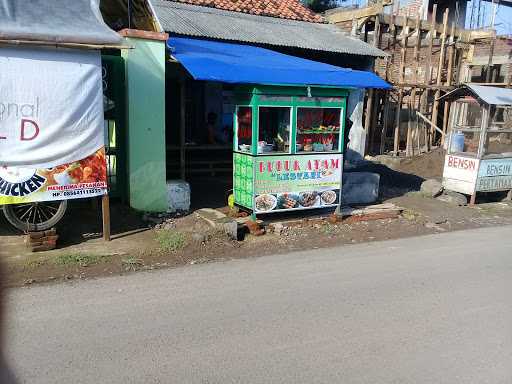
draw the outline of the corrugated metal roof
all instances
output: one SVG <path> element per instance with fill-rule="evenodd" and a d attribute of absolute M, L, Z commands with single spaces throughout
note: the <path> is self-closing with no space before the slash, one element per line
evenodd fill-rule
<path fill-rule="evenodd" d="M 74 0 L 71 7 L 69 0 L 32 0 L 28 2 L 17 0 L 0 0 L 0 40 L 25 40 L 61 43 L 94 44 L 121 44 L 122 38 L 105 24 L 100 13 L 98 0 Z"/>
<path fill-rule="evenodd" d="M 440 97 L 439 100 L 449 99 L 453 99 L 464 96 L 471 95 L 480 100 L 480 101 L 489 105 L 512 106 L 512 89 L 503 88 L 470 83 L 462 86 Z"/>
<path fill-rule="evenodd" d="M 467 84 L 467 87 L 470 88 L 473 93 L 486 103 L 490 105 L 512 105 L 512 89 L 501 88 L 497 87 L 473 84 Z"/>
<path fill-rule="evenodd" d="M 295 47 L 330 52 L 368 56 L 387 56 L 384 52 L 362 41 L 349 36 L 334 25 L 328 24 L 313 23 L 247 14 L 161 0 L 152 0 L 156 14 L 165 31 L 173 34 L 196 37 L 289 47 Z"/>

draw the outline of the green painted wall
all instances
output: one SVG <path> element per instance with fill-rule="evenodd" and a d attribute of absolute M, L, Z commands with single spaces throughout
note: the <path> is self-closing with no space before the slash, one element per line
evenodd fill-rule
<path fill-rule="evenodd" d="M 122 54 L 126 64 L 127 120 L 127 157 L 129 200 L 130 206 L 138 210 L 157 212 L 165 211 L 167 207 L 166 188 L 166 159 L 165 136 L 165 42 L 135 38 L 125 38 L 125 44 L 135 48 L 123 50 Z"/>

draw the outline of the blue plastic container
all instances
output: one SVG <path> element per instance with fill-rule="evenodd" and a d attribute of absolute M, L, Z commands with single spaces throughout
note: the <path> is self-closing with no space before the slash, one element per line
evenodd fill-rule
<path fill-rule="evenodd" d="M 465 137 L 464 135 L 461 131 L 457 131 L 452 133 L 451 144 L 450 152 L 453 153 L 459 152 L 463 152 L 464 150 Z"/>

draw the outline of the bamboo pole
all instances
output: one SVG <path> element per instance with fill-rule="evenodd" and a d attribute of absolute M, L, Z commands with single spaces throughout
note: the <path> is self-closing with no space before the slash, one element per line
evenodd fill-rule
<path fill-rule="evenodd" d="M 437 75 L 437 85 L 442 85 L 442 70 L 444 66 L 446 37 L 447 35 L 447 28 L 449 12 L 449 9 L 446 9 L 444 13 L 443 20 L 443 30 L 441 38 L 441 50 L 438 64 Z M 435 95 L 433 108 L 432 115 L 432 123 L 437 124 L 438 115 L 439 111 L 439 105 L 440 89 L 437 89 Z M 432 147 L 435 135 L 435 131 L 431 130 L 430 145 Z"/>

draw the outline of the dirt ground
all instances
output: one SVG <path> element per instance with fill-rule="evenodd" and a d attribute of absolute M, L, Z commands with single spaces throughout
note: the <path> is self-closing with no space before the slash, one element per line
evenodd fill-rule
<path fill-rule="evenodd" d="M 10 227 L 0 214 L 0 257 L 4 266 L 3 286 L 12 286 L 45 282 L 92 278 L 99 276 L 124 274 L 139 271 L 182 266 L 230 259 L 261 256 L 292 251 L 390 239 L 480 227 L 512 224 L 512 202 L 502 202 L 495 196 L 484 196 L 476 207 L 452 205 L 423 195 L 419 191 L 421 183 L 425 178 L 440 178 L 444 156 L 440 150 L 411 160 L 404 160 L 393 170 L 383 165 L 370 163 L 360 169 L 379 173 L 381 177 L 381 202 L 390 202 L 402 208 L 402 214 L 396 218 L 347 224 L 340 222 L 333 224 L 322 218 L 322 214 L 313 213 L 301 221 L 296 213 L 264 218 L 264 225 L 277 222 L 283 224 L 278 234 L 269 231 L 263 236 L 247 235 L 243 241 L 232 240 L 223 231 L 213 228 L 195 212 L 182 216 L 162 218 L 154 217 L 145 217 L 121 204 L 112 204 L 112 242 L 104 242 L 101 238 L 101 212 L 97 205 L 89 201 L 73 202 L 71 210 L 57 228 L 60 237 L 58 250 L 33 254 L 24 247 L 22 236 Z M 155 223 L 164 219 L 162 224 Z"/>

